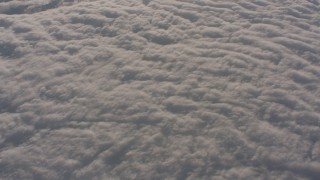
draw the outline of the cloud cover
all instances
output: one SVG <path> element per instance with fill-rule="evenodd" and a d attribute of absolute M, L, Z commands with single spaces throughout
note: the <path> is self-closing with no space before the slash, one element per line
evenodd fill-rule
<path fill-rule="evenodd" d="M 262 0 L 227 0 L 221 1 L 199 0 L 149 0 L 135 1 L 131 0 L 33 1 L 8 0 L 0 3 L 0 124 L 0 179 L 315 179 L 320 176 L 320 16 L 319 2 L 315 0 L 280 1 Z"/>

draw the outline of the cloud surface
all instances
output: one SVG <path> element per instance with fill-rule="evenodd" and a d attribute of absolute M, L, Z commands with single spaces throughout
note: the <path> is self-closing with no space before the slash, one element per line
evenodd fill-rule
<path fill-rule="evenodd" d="M 29 1 L 7 0 L 0 3 L 0 175 L 2 179 L 202 179 L 315 179 L 320 176 L 320 3 L 316 0 L 277 1 L 265 0 L 225 0 L 221 1 L 203 0 L 196 1 L 190 0 L 85 0 L 81 1 L 65 0 Z"/>

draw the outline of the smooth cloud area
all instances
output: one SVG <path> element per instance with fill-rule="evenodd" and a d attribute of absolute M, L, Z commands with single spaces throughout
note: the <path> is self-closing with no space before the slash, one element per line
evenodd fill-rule
<path fill-rule="evenodd" d="M 103 0 L 63 1 L 59 0 L 2 0 L 0 4 L 0 134 L 0 179 L 179 179 L 217 179 L 318 179 L 320 175 L 320 1 L 313 0 Z"/>

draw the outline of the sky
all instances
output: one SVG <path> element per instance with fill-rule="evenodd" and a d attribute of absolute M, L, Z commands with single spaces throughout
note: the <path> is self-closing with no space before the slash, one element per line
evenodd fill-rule
<path fill-rule="evenodd" d="M 239 179 L 246 180 L 250 179 L 263 180 L 269 179 L 316 180 L 320 175 L 320 1 L 316 0 L 78 0 L 1 0 L 0 5 L 0 180 L 26 179 L 72 180 L 129 179 L 145 180 L 154 179 L 180 180 L 209 179 L 222 180 Z"/>

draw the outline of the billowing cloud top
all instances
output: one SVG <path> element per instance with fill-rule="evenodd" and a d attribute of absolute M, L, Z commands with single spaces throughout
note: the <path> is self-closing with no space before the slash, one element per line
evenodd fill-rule
<path fill-rule="evenodd" d="M 176 0 L 42 0 L 3 0 L 0 5 L 0 179 L 180 179 L 317 179 L 320 175 L 320 3 L 316 0 Z"/>

